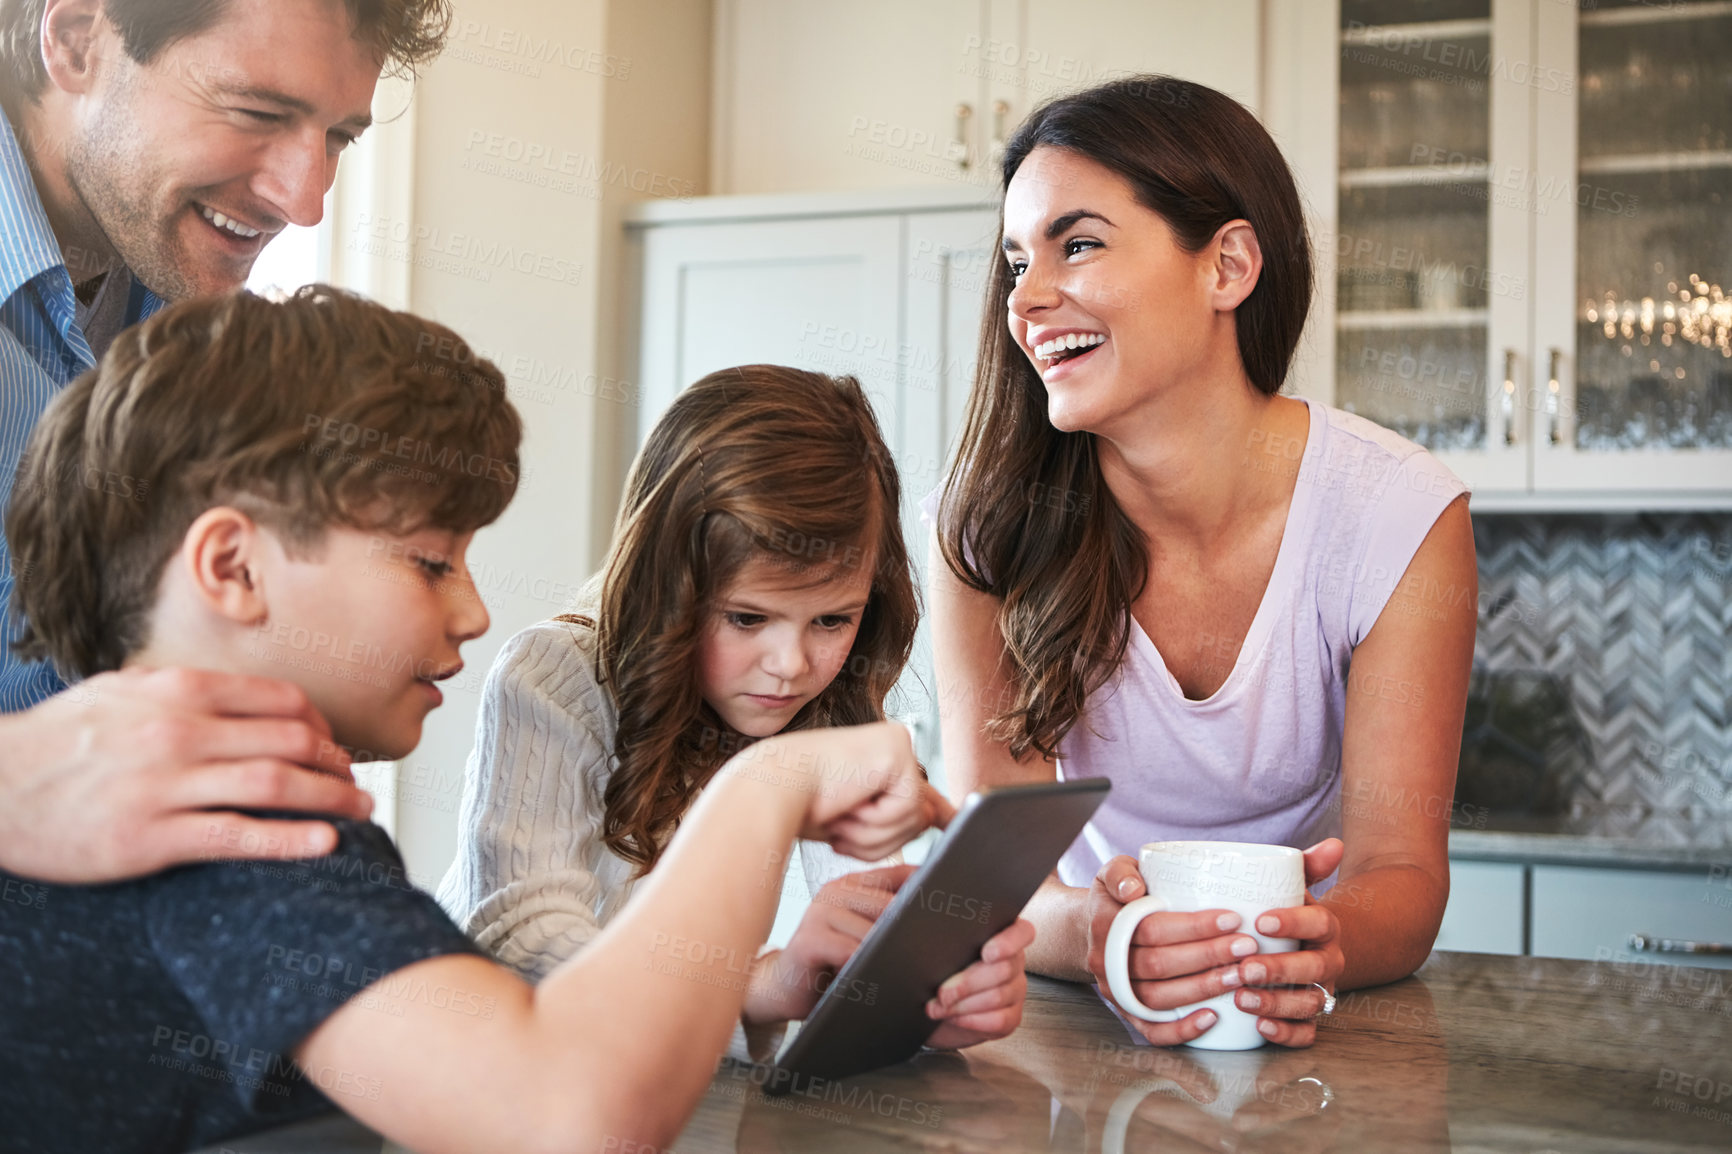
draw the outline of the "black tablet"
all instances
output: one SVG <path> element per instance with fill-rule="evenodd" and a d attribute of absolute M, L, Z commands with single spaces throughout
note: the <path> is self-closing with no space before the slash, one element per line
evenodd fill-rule
<path fill-rule="evenodd" d="M 914 1055 L 940 1024 L 927 1017 L 925 1007 L 944 980 L 973 962 L 988 939 L 1012 924 L 1111 789 L 1105 779 L 1001 787 L 969 794 L 925 864 L 908 878 L 778 1058 L 764 1084 L 765 1093 L 782 1094 L 812 1086 L 812 1079 L 833 1079 L 900 1062 Z"/>

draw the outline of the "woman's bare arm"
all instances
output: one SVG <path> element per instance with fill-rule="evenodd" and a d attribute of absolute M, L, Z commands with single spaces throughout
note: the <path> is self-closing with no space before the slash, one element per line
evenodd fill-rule
<path fill-rule="evenodd" d="M 1309 988 L 1311 982 L 1346 990 L 1399 980 L 1419 968 L 1435 940 L 1449 891 L 1448 839 L 1455 777 L 1477 617 L 1477 572 L 1466 498 L 1454 502 L 1435 522 L 1373 627 L 1352 655 L 1343 741 L 1341 802 L 1344 849 L 1336 885 L 1321 901 L 1260 916 L 1258 927 L 1268 934 L 1301 940 L 1300 951 L 1251 957 L 1240 965 L 1248 989 L 1237 996 L 1240 1007 L 1262 1016 L 1264 1034 L 1278 1044 L 1304 1046 L 1314 1042 L 1321 995 Z"/>
<path fill-rule="evenodd" d="M 1477 620 L 1477 568 L 1470 516 L 1465 496 L 1446 509 L 1431 529 L 1374 626 L 1352 655 L 1342 754 L 1342 833 L 1345 849 L 1337 887 L 1323 901 L 1337 915 L 1345 964 L 1342 989 L 1378 984 L 1407 976 L 1423 962 L 1435 940 L 1449 892 L 1448 834 Z"/>

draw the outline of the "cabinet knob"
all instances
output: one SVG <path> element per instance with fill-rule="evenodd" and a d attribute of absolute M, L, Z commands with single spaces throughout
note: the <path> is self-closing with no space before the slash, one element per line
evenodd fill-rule
<path fill-rule="evenodd" d="M 1630 949 L 1640 952 L 1667 953 L 1732 956 L 1732 944 L 1706 943 L 1675 939 L 1657 938 L 1653 936 L 1637 933 L 1629 936 Z"/>
<path fill-rule="evenodd" d="M 955 139 L 951 147 L 960 171 L 967 171 L 970 167 L 967 124 L 973 115 L 972 105 L 960 101 L 955 107 Z"/>
<path fill-rule="evenodd" d="M 1002 98 L 993 103 L 993 129 L 990 147 L 994 162 L 1003 154 L 1007 137 L 1007 123 L 1010 111 L 1010 104 Z"/>

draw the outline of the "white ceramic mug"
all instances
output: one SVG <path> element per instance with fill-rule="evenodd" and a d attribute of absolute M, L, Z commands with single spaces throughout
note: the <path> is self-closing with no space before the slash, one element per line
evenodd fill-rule
<path fill-rule="evenodd" d="M 1301 906 L 1305 895 L 1302 851 L 1286 846 L 1228 842 L 1178 841 L 1146 844 L 1139 853 L 1140 869 L 1149 893 L 1126 904 L 1115 917 L 1104 948 L 1108 985 L 1122 1011 L 1144 1021 L 1174 1022 L 1204 1007 L 1215 1011 L 1217 1022 L 1188 1045 L 1219 1050 L 1251 1050 L 1266 1043 L 1257 1026 L 1257 1016 L 1237 1008 L 1234 990 L 1175 1010 L 1154 1010 L 1142 1004 L 1133 994 L 1128 967 L 1131 940 L 1139 923 L 1151 913 L 1227 909 L 1240 915 L 1240 930 L 1257 940 L 1261 954 L 1289 952 L 1299 948 L 1296 939 L 1266 937 L 1255 929 L 1256 918 L 1268 910 Z"/>

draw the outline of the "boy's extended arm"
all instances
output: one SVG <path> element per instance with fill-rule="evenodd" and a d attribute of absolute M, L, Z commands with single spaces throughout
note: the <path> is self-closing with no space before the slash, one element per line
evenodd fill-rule
<path fill-rule="evenodd" d="M 707 788 L 656 868 L 601 937 L 534 988 L 490 962 L 467 955 L 423 961 L 386 976 L 325 1021 L 295 1051 L 296 1062 L 344 1109 L 392 1139 L 427 1154 L 481 1149 L 596 1150 L 608 1138 L 665 1148 L 677 1134 L 712 1076 L 740 1013 L 751 962 L 769 929 L 779 896 L 781 869 L 796 834 L 824 816 L 822 775 L 769 755 L 774 738 L 756 747 L 761 756 L 731 762 Z M 912 824 L 895 835 L 898 843 L 917 830 Z M 344 1085 L 365 1089 L 345 1096 Z"/>

